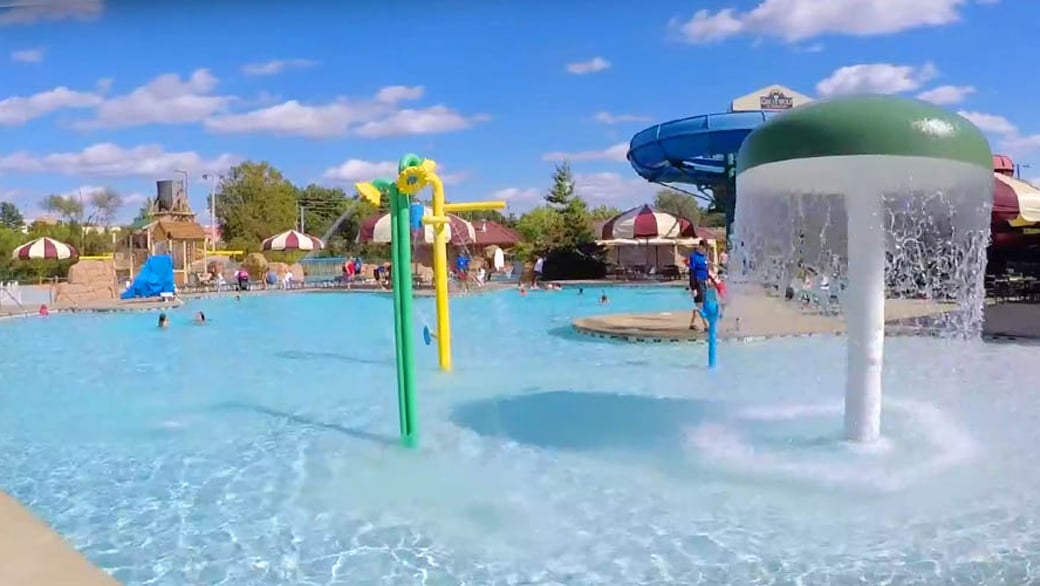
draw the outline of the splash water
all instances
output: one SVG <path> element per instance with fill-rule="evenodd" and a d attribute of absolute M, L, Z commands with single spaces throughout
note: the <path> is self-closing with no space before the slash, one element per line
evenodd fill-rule
<path fill-rule="evenodd" d="M 738 283 L 795 298 L 816 310 L 843 314 L 847 329 L 848 356 L 845 415 L 847 438 L 860 441 L 874 441 L 879 437 L 886 298 L 926 299 L 949 306 L 930 319 L 901 325 L 913 333 L 930 333 L 943 336 L 977 337 L 981 334 L 984 291 L 985 252 L 988 241 L 992 178 L 988 170 L 966 163 L 917 157 L 860 155 L 787 160 L 750 169 L 741 175 L 736 222 L 735 256 Z"/>

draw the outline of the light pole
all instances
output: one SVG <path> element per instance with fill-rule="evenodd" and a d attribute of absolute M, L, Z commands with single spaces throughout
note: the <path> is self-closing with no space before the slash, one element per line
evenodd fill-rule
<path fill-rule="evenodd" d="M 215 189 L 217 181 L 223 179 L 223 175 L 202 174 L 202 179 L 210 182 L 210 236 L 212 249 L 215 253 L 217 239 L 215 210 L 216 200 L 216 193 Z"/>
<path fill-rule="evenodd" d="M 1021 168 L 1027 168 L 1027 169 L 1031 168 L 1031 164 L 1017 164 L 1017 162 L 1014 166 L 1015 170 L 1015 175 L 1016 179 L 1021 179 Z"/>

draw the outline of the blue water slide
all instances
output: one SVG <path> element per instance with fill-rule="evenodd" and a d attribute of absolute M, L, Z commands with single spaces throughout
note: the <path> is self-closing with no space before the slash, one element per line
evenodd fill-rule
<path fill-rule="evenodd" d="M 174 294 L 173 258 L 168 255 L 155 255 L 148 258 L 128 289 L 121 294 L 121 299 L 128 299 L 158 297 L 165 293 Z"/>
<path fill-rule="evenodd" d="M 631 165 L 640 176 L 651 182 L 666 183 L 710 184 L 719 181 L 726 169 L 727 155 L 736 155 L 745 139 L 753 130 L 779 112 L 755 111 L 751 112 L 733 112 L 701 115 L 658 124 L 636 134 L 631 140 L 627 157 Z"/>

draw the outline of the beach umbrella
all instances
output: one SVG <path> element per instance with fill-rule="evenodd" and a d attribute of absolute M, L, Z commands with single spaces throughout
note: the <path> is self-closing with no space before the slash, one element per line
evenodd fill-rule
<path fill-rule="evenodd" d="M 312 251 L 324 249 L 324 244 L 321 239 L 295 230 L 289 230 L 265 239 L 262 243 L 262 249 L 266 251 Z"/>
<path fill-rule="evenodd" d="M 362 222 L 357 238 L 358 242 L 384 243 L 390 243 L 392 238 L 391 219 L 389 212 L 380 215 L 369 217 Z M 449 223 L 445 226 L 448 243 L 454 245 L 468 245 L 477 243 L 477 234 L 473 224 L 454 215 L 448 214 Z M 432 244 L 434 240 L 434 230 L 432 225 L 424 224 L 420 229 L 412 231 L 413 242 L 421 244 Z M 432 216 L 432 210 L 428 207 L 423 207 L 423 216 Z"/>
<path fill-rule="evenodd" d="M 600 240 L 615 240 L 661 238 L 679 238 L 696 236 L 694 228 L 690 221 L 664 212 L 654 210 L 648 205 L 643 205 L 628 210 L 610 219 L 602 226 Z"/>
<path fill-rule="evenodd" d="M 78 256 L 76 249 L 72 246 L 48 237 L 41 237 L 17 247 L 12 251 L 11 259 L 19 260 L 40 259 L 57 260 L 61 260 L 73 258 Z"/>

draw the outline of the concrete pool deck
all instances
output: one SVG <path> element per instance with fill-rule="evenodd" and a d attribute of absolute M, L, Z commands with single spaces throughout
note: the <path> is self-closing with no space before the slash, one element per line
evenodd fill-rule
<path fill-rule="evenodd" d="M 108 574 L 94 566 L 45 524 L 12 498 L 0 492 L 0 550 L 0 584 L 14 586 L 117 586 L 118 582 Z"/>
<path fill-rule="evenodd" d="M 762 296 L 741 299 L 726 310 L 725 318 L 721 321 L 718 334 L 720 339 L 750 340 L 779 337 L 820 335 L 836 335 L 844 333 L 844 323 L 840 317 L 808 312 L 798 304 L 773 297 Z M 689 329 L 691 312 L 680 310 L 671 312 L 611 314 L 581 318 L 572 321 L 572 328 L 579 333 L 608 339 L 637 342 L 693 342 L 706 340 L 706 333 Z M 894 325 L 901 321 L 933 315 L 953 310 L 957 305 L 921 300 L 893 300 L 886 302 L 886 322 Z"/>

